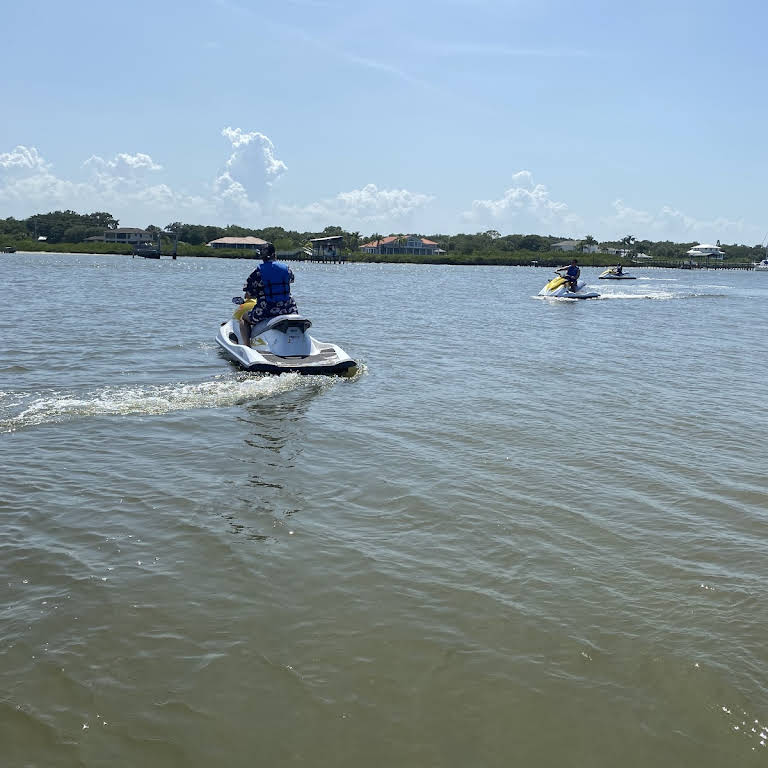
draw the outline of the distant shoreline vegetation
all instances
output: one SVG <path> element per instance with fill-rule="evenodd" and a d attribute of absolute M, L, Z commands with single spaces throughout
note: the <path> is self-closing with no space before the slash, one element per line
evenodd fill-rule
<path fill-rule="evenodd" d="M 161 241 L 163 253 L 169 255 L 178 236 L 178 257 L 258 258 L 257 253 L 233 249 L 212 249 L 205 244 L 221 237 L 258 237 L 273 243 L 278 252 L 297 253 L 306 247 L 312 238 L 338 236 L 343 238 L 342 254 L 347 262 L 527 266 L 537 262 L 539 266 L 562 265 L 575 256 L 583 266 L 609 266 L 620 261 L 627 263 L 637 260 L 638 254 L 651 265 L 678 266 L 691 261 L 685 253 L 698 242 L 682 243 L 638 239 L 629 235 L 619 241 L 600 241 L 599 246 L 620 250 L 622 254 L 599 252 L 565 251 L 554 249 L 553 245 L 565 239 L 561 236 L 526 234 L 503 235 L 494 229 L 472 234 L 429 234 L 424 236 L 437 243 L 443 252 L 430 255 L 398 254 L 369 254 L 359 250 L 360 245 L 386 237 L 375 232 L 367 236 L 332 225 L 319 232 L 300 232 L 277 227 L 251 229 L 237 226 L 219 227 L 172 222 L 163 228 L 153 225 L 143 228 Z M 73 211 L 56 211 L 23 219 L 0 219 L 0 247 L 14 247 L 20 251 L 88 253 L 99 254 L 133 254 L 132 245 L 87 240 L 119 227 L 119 221 L 106 211 L 80 215 Z M 725 257 L 723 261 L 709 266 L 747 266 L 766 257 L 763 245 L 721 244 Z M 595 247 L 598 241 L 589 234 L 580 239 L 583 245 Z"/>

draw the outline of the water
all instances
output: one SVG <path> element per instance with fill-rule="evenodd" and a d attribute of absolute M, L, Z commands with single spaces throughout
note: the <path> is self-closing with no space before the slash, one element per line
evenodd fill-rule
<path fill-rule="evenodd" d="M 212 338 L 254 262 L 205 259 L 151 261 L 121 257 L 17 253 L 3 258 L 0 365 L 0 748 L 3 766 L 415 766 L 763 766 L 768 758 L 768 608 L 766 604 L 768 491 L 765 458 L 768 276 L 756 273 L 641 270 L 637 281 L 603 284 L 596 268 L 583 270 L 604 297 L 586 302 L 536 300 L 548 272 L 538 268 L 295 264 L 297 300 L 320 339 L 338 343 L 363 363 L 356 379 L 259 378 L 237 372 L 218 352 Z M 468 296 L 477 298 L 477 312 L 467 317 Z"/>

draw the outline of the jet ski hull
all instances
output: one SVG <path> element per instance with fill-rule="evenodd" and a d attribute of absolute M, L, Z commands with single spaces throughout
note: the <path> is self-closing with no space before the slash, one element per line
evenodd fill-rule
<path fill-rule="evenodd" d="M 567 281 L 561 276 L 553 278 L 539 293 L 539 296 L 550 298 L 577 299 L 582 299 L 599 298 L 600 294 L 593 291 L 587 291 L 585 283 L 581 281 L 577 283 L 577 290 L 574 292 L 569 290 Z"/>
<path fill-rule="evenodd" d="M 605 280 L 632 280 L 637 279 L 635 276 L 627 274 L 618 275 L 609 271 L 600 274 L 598 279 Z"/>
<path fill-rule="evenodd" d="M 228 357 L 246 371 L 269 374 L 296 373 L 304 375 L 351 376 L 356 372 L 357 363 L 337 345 L 318 341 L 305 332 L 311 323 L 301 316 L 282 316 L 271 321 L 269 326 L 252 339 L 252 346 L 247 346 L 240 343 L 238 324 L 231 320 L 221 324 L 215 340 Z M 295 349 L 288 348 L 292 343 Z M 277 350 L 284 353 L 276 354 Z M 284 354 L 294 352 L 298 354 Z"/>

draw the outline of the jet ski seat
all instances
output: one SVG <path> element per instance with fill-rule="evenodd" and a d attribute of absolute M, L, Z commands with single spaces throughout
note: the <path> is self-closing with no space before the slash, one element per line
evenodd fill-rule
<path fill-rule="evenodd" d="M 286 315 L 268 319 L 264 325 L 260 323 L 252 329 L 252 335 L 257 326 L 260 332 L 269 329 L 273 329 L 279 331 L 284 332 L 290 327 L 296 327 L 300 328 L 302 332 L 306 332 L 310 328 L 312 324 L 310 320 L 300 315 Z"/>

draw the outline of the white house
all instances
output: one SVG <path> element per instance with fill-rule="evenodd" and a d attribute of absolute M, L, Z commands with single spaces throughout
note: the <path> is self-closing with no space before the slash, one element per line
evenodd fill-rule
<path fill-rule="evenodd" d="M 217 249 L 237 249 L 258 250 L 267 245 L 267 241 L 257 237 L 251 236 L 245 237 L 224 237 L 208 242 L 206 246 Z"/>
<path fill-rule="evenodd" d="M 105 230 L 104 237 L 104 242 L 111 243 L 121 243 L 133 245 L 152 240 L 153 236 L 151 232 L 138 228 L 118 228 L 111 230 Z"/>
<path fill-rule="evenodd" d="M 551 250 L 556 250 L 566 252 L 577 251 L 585 253 L 595 253 L 598 249 L 596 244 L 588 245 L 584 245 L 584 240 L 565 240 L 553 244 L 550 246 Z"/>
<path fill-rule="evenodd" d="M 719 245 L 701 244 L 693 247 L 685 253 L 690 258 L 699 258 L 712 259 L 722 261 L 726 254 L 724 252 Z"/>
<path fill-rule="evenodd" d="M 154 240 L 155 236 L 150 232 L 139 228 L 129 228 L 125 227 L 121 228 L 105 230 L 103 235 L 99 236 L 93 236 L 86 239 L 88 241 L 95 241 L 116 244 L 114 243 L 134 245 Z"/>

